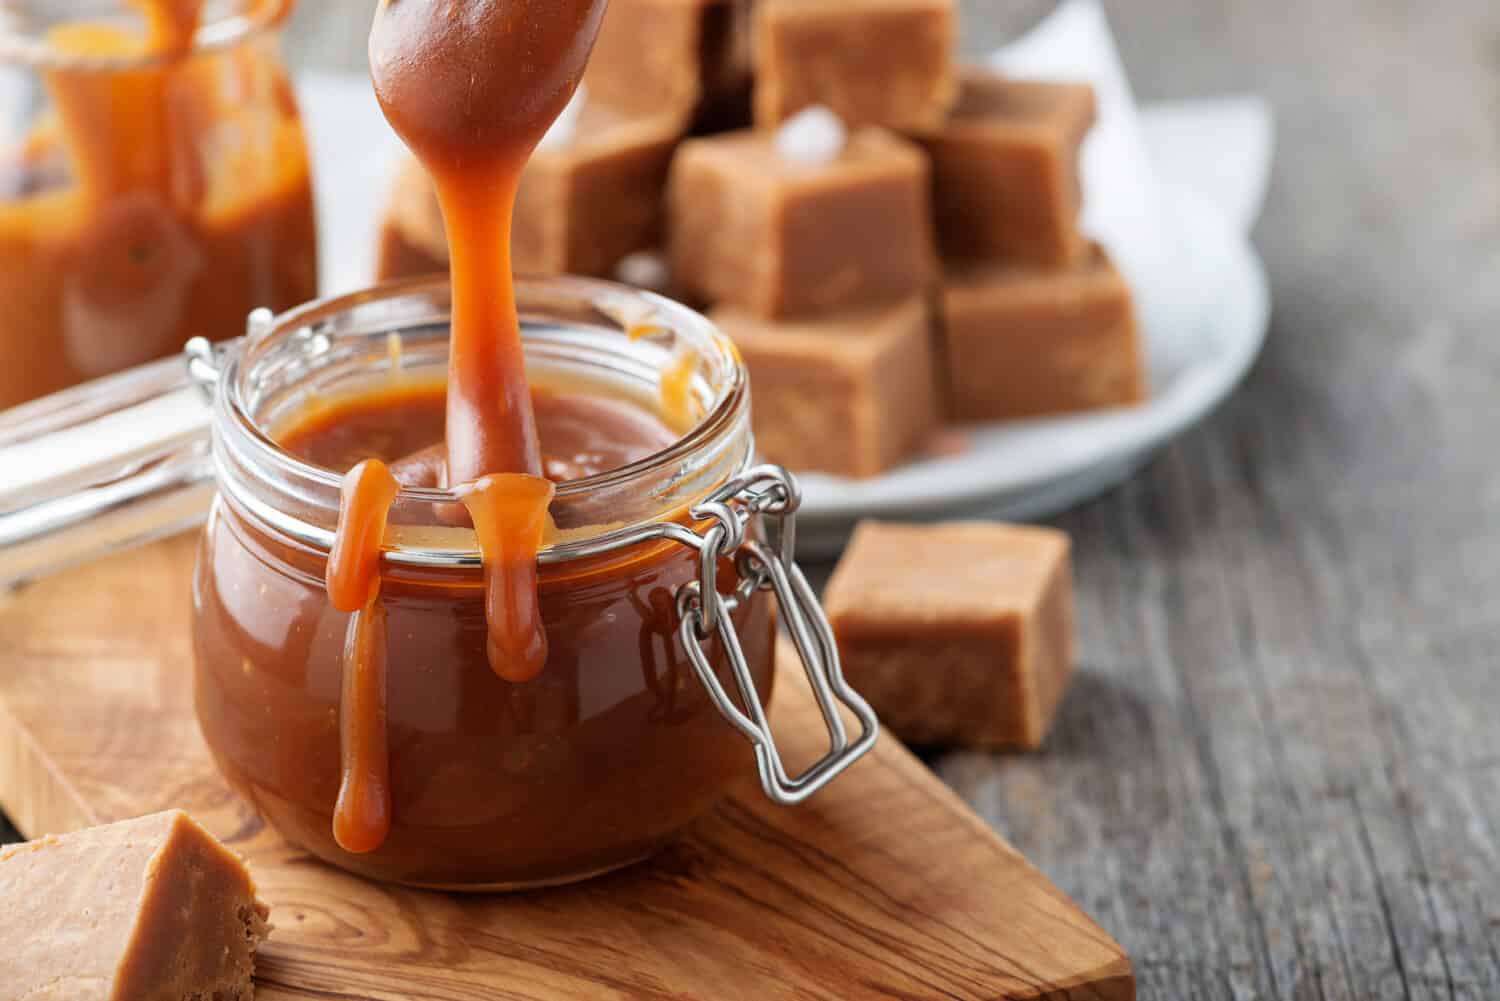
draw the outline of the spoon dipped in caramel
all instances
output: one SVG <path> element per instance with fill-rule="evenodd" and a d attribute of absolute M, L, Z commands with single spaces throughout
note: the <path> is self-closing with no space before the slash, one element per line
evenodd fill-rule
<path fill-rule="evenodd" d="M 376 95 L 389 122 L 433 178 L 447 229 L 451 262 L 452 310 L 442 483 L 462 496 L 483 554 L 487 586 L 488 660 L 503 681 L 525 684 L 543 671 L 548 651 L 537 599 L 536 555 L 544 540 L 554 488 L 544 472 L 513 287 L 510 247 L 514 204 L 522 172 L 531 154 L 576 91 L 601 23 L 607 0 L 380 0 L 370 38 L 369 59 Z M 397 498 L 396 478 L 378 459 L 355 466 L 345 479 L 337 539 L 328 567 L 329 599 L 351 617 L 346 644 L 342 709 L 343 780 L 334 821 L 335 838 L 347 851 L 361 853 L 379 849 L 391 829 L 391 801 L 385 740 L 383 617 L 379 607 L 379 554 L 386 519 Z"/>
<path fill-rule="evenodd" d="M 368 49 L 375 92 L 390 123 L 433 178 L 447 229 L 452 261 L 453 315 L 447 436 L 449 482 L 456 484 L 497 473 L 541 474 L 539 450 L 526 382 L 511 279 L 510 230 L 516 191 L 527 159 L 576 91 L 605 10 L 605 0 L 384 0 L 377 14 Z"/>

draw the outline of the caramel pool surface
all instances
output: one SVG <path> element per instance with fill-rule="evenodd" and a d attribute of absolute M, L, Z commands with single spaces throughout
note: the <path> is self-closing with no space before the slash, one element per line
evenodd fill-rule
<path fill-rule="evenodd" d="M 492 991 L 536 999 L 714 998 L 718 1001 L 880 996 L 1003 999 L 1060 996 L 1126 1001 L 1135 995 L 1130 963 L 1115 943 L 888 735 L 873 753 L 802 808 L 776 808 L 751 781 L 685 838 L 648 863 L 580 886 L 508 897 L 457 897 L 376 885 L 313 862 L 266 829 L 215 773 L 193 719 L 188 594 L 194 540 L 181 537 L 41 583 L 0 610 L 0 803 L 26 833 L 61 832 L 180 805 L 247 857 L 276 927 L 263 952 L 257 996 L 261 1001 L 335 996 L 380 999 L 436 999 Z M 809 693 L 785 662 L 772 714 L 792 764 L 814 756 L 822 723 Z"/>

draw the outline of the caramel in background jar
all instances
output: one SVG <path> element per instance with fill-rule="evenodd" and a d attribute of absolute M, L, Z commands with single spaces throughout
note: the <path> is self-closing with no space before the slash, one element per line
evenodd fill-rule
<path fill-rule="evenodd" d="M 211 48 L 196 45 L 204 24 L 203 0 L 121 0 L 115 13 L 96 3 L 88 8 L 95 20 L 74 19 L 56 0 L 22 0 L 0 30 L 12 30 L 0 52 L 0 95 L 32 110 L 0 137 L 0 353 L 0 409 L 175 352 L 196 335 L 222 340 L 242 332 L 247 314 L 260 306 L 282 311 L 316 295 L 316 236 L 307 148 L 295 97 L 278 53 L 274 30 L 292 4 L 254 0 L 212 5 L 215 33 L 229 39 Z"/>

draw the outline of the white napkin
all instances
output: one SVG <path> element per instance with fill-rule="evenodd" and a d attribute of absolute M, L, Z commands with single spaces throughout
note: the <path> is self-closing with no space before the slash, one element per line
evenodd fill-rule
<path fill-rule="evenodd" d="M 1262 210 L 1271 178 L 1274 144 L 1274 116 L 1268 101 L 1257 96 L 1234 96 L 1149 104 L 1141 115 L 1142 133 L 1160 190 L 1182 192 L 1212 206 L 1241 232 L 1249 235 Z"/>
<path fill-rule="evenodd" d="M 1257 96 L 1175 103 L 1142 110 L 1137 105 L 1103 9 L 1097 0 L 1068 0 L 1028 34 L 994 53 L 988 61 L 999 71 L 1022 78 L 1089 82 L 1097 89 L 1100 119 L 1085 145 L 1082 163 L 1085 231 L 1105 245 L 1134 290 L 1148 338 L 1148 352 L 1154 376 L 1184 348 L 1164 341 L 1168 331 L 1191 331 L 1196 324 L 1181 319 L 1189 311 L 1195 320 L 1207 305 L 1199 300 L 1204 287 L 1193 251 L 1176 221 L 1183 200 L 1195 200 L 1247 231 L 1258 216 L 1269 181 L 1272 152 L 1272 115 L 1269 105 Z"/>

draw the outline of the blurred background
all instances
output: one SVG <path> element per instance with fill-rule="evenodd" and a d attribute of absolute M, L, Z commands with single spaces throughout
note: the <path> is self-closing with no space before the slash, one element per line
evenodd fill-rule
<path fill-rule="evenodd" d="M 1276 303 L 1267 346 L 1242 390 L 1117 491 L 1048 521 L 1073 536 L 1081 659 L 1077 681 L 1044 752 L 1017 758 L 970 750 L 926 750 L 932 768 L 1127 947 L 1147 999 L 1500 998 L 1500 677 L 1494 669 L 1500 625 L 1500 480 L 1493 454 L 1500 437 L 1500 355 L 1493 343 L 1500 306 L 1500 6 L 1493 0 L 1105 0 L 1130 81 L 1142 102 L 1233 94 L 1260 94 L 1276 112 L 1276 156 L 1269 197 L 1253 233 Z M 293 71 L 362 71 L 374 0 L 303 0 L 285 42 Z M 978 58 L 1025 31 L 1056 6 L 1032 0 L 963 0 L 963 50 Z"/>

